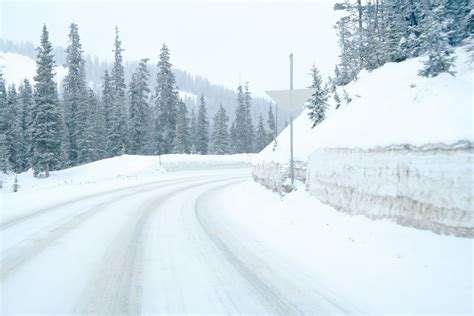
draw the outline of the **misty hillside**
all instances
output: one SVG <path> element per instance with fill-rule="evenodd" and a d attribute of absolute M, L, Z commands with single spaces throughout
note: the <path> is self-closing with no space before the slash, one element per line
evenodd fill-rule
<path fill-rule="evenodd" d="M 191 109 L 197 110 L 197 102 L 201 94 L 205 96 L 210 117 L 214 115 L 221 103 L 225 107 L 231 121 L 235 118 L 235 109 L 237 105 L 236 98 L 237 98 L 236 91 L 218 84 L 212 83 L 206 78 L 199 75 L 193 75 L 182 69 L 174 67 L 174 73 L 181 97 L 191 111 Z M 112 67 L 112 63 L 86 53 L 84 54 L 86 63 L 85 65 L 86 79 L 95 92 L 98 92 L 102 79 L 105 70 L 110 70 Z M 15 42 L 0 38 L 0 51 L 15 53 L 25 56 L 35 60 L 37 52 L 33 43 L 27 41 Z M 266 115 L 270 102 L 260 97 L 254 97 L 252 101 L 252 118 L 255 124 L 261 111 L 265 117 Z M 150 79 L 149 86 L 155 86 L 157 71 L 156 65 L 158 58 L 158 51 L 155 56 L 151 56 L 149 63 Z M 138 68 L 138 61 L 125 61 L 124 66 L 126 83 L 129 84 L 132 74 Z M 64 48 L 58 46 L 54 48 L 54 54 L 56 65 L 61 66 L 66 63 L 66 53 Z M 279 109 L 278 116 L 279 116 L 278 131 L 281 131 L 284 127 L 284 122 L 288 120 L 289 116 L 286 112 Z M 250 90 L 252 90 L 252 83 L 250 82 Z"/>

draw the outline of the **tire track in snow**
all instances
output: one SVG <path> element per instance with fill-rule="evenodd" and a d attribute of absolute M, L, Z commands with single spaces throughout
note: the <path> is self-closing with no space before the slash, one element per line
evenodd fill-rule
<path fill-rule="evenodd" d="M 329 291 L 324 295 L 310 287 L 304 288 L 304 285 L 310 284 L 306 278 L 312 278 L 299 272 L 297 273 L 303 277 L 298 285 L 298 279 L 295 278 L 295 282 L 289 282 L 282 277 L 285 270 L 291 274 L 291 267 L 287 266 L 286 269 L 278 271 L 273 271 L 267 262 L 245 247 L 239 247 L 229 243 L 229 239 L 237 241 L 239 237 L 234 235 L 232 238 L 224 238 L 223 230 L 226 235 L 230 233 L 226 230 L 218 227 L 202 214 L 209 203 L 203 203 L 203 200 L 217 191 L 222 190 L 236 183 L 227 184 L 206 192 L 197 199 L 195 208 L 196 216 L 205 232 L 214 245 L 245 279 L 255 288 L 266 304 L 269 310 L 278 315 L 302 315 L 307 313 L 312 314 L 325 314 L 329 313 L 346 314 L 350 314 L 350 312 L 343 303 L 349 304 L 346 302 L 341 302 Z M 291 299 L 304 297 L 314 300 L 312 308 L 318 311 L 313 311 L 302 310 L 303 306 Z M 279 258 L 270 258 L 277 263 Z M 293 294 L 287 297 L 288 292 Z M 311 290 L 310 294 L 305 290 Z M 355 308 L 351 305 L 351 310 Z"/>
<path fill-rule="evenodd" d="M 177 179 L 161 180 L 149 182 L 121 188 L 108 190 L 83 196 L 80 196 L 71 200 L 64 201 L 51 206 L 46 207 L 39 210 L 36 210 L 25 215 L 18 216 L 8 220 L 0 223 L 0 231 L 16 225 L 36 218 L 49 213 L 60 210 L 67 206 L 72 205 L 76 203 L 83 202 L 88 200 L 122 192 L 132 189 L 164 183 L 172 182 L 180 179 L 180 178 Z M 183 180 L 187 180 L 197 178 L 202 178 L 207 176 L 197 176 L 193 177 L 187 178 L 182 178 Z"/>
<path fill-rule="evenodd" d="M 35 235 L 29 238 L 1 253 L 0 266 L 0 281 L 6 278 L 23 264 L 43 251 L 56 241 L 65 235 L 69 232 L 100 213 L 107 210 L 107 206 L 117 203 L 124 199 L 134 195 L 151 191 L 170 185 L 178 184 L 190 181 L 187 179 L 181 179 L 157 183 L 150 188 L 150 184 L 141 189 L 135 190 L 133 192 L 123 193 L 100 203 L 89 208 L 85 211 L 76 214 L 53 228 L 47 227 L 48 231 L 39 237 Z M 137 185 L 132 188 L 137 189 Z"/>
<path fill-rule="evenodd" d="M 223 178 L 225 175 L 219 175 L 216 180 L 205 181 L 181 187 L 161 194 L 145 203 L 135 216 L 119 232 L 116 239 L 108 248 L 101 261 L 101 265 L 96 271 L 89 282 L 90 286 L 86 288 L 76 310 L 80 313 L 105 314 L 140 314 L 142 303 L 144 263 L 144 253 L 147 225 L 151 216 L 156 212 L 160 210 L 160 206 L 175 195 L 195 187 L 216 182 L 227 181 L 233 178 Z"/>

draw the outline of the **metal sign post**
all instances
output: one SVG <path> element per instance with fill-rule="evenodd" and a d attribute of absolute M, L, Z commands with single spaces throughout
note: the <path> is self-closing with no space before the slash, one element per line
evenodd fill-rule
<path fill-rule="evenodd" d="M 296 106 L 300 107 L 304 105 L 307 100 L 315 93 L 315 89 L 293 89 L 293 53 L 291 53 L 289 57 L 290 57 L 290 90 L 280 90 L 266 91 L 266 94 L 276 102 L 278 107 L 279 105 L 290 112 L 290 166 L 291 184 L 294 188 L 294 178 L 295 174 L 294 169 L 293 132 L 293 117 L 295 113 L 295 108 Z"/>

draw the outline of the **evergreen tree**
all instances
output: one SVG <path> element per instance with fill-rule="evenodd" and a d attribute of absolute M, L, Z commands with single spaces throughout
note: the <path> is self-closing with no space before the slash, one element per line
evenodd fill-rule
<path fill-rule="evenodd" d="M 105 134 L 105 146 L 106 158 L 113 157 L 113 152 L 115 147 L 113 133 L 114 108 L 113 91 L 110 75 L 106 69 L 103 79 L 104 79 L 102 90 L 102 99 L 101 101 Z"/>
<path fill-rule="evenodd" d="M 454 75 L 454 72 L 449 69 L 454 65 L 455 58 L 454 53 L 452 48 L 449 44 L 449 39 L 448 34 L 446 31 L 446 22 L 444 18 L 444 13 L 441 5 L 440 5 L 430 10 L 427 10 L 423 25 L 423 31 L 421 36 L 423 43 L 424 50 L 428 52 L 428 60 L 424 62 L 424 68 L 418 73 L 422 76 L 427 77 L 434 77 L 441 73 L 445 72 Z"/>
<path fill-rule="evenodd" d="M 142 59 L 137 70 L 132 76 L 129 88 L 130 104 L 130 108 L 129 112 L 130 116 L 129 120 L 130 124 L 130 147 L 129 152 L 132 154 L 145 154 L 150 153 L 150 138 L 151 110 L 148 101 L 148 97 L 150 90 L 148 86 L 148 81 L 150 75 L 146 64 L 149 59 Z"/>
<path fill-rule="evenodd" d="M 276 137 L 276 126 L 275 119 L 272 108 L 272 104 L 270 104 L 269 107 L 268 115 L 267 124 L 269 128 L 269 138 L 268 142 L 269 142 L 273 141 Z"/>
<path fill-rule="evenodd" d="M 214 120 L 213 131 L 211 138 L 211 149 L 212 153 L 221 155 L 229 153 L 229 138 L 228 123 L 229 119 L 227 115 L 225 110 L 221 104 L 213 119 Z"/>
<path fill-rule="evenodd" d="M 160 59 L 158 63 L 157 85 L 155 94 L 156 98 L 155 102 L 156 118 L 155 124 L 156 136 L 156 141 L 159 153 L 164 154 L 170 153 L 173 151 L 176 128 L 176 115 L 178 98 L 175 83 L 175 79 L 170 61 L 170 55 L 168 47 L 163 43 L 160 54 Z"/>
<path fill-rule="evenodd" d="M 66 133 L 64 142 L 65 162 L 65 166 L 74 166 L 81 162 L 78 159 L 79 151 L 88 151 L 92 148 L 80 148 L 79 144 L 86 146 L 90 144 L 81 140 L 84 135 L 87 124 L 87 118 L 84 114 L 88 106 L 87 91 L 85 75 L 85 62 L 82 56 L 82 48 L 79 37 L 77 24 L 73 23 L 70 25 L 69 40 L 69 45 L 66 51 L 66 62 L 67 74 L 64 79 L 63 85 L 64 121 L 64 125 Z M 82 112 L 81 116 L 79 119 L 79 112 Z"/>
<path fill-rule="evenodd" d="M 190 122 L 190 152 L 193 154 L 197 153 L 196 152 L 197 140 L 196 136 L 197 126 L 197 122 L 196 115 L 194 109 L 191 109 Z"/>
<path fill-rule="evenodd" d="M 19 115 L 19 100 L 16 88 L 13 83 L 10 87 L 9 85 L 7 100 L 7 124 L 5 137 L 6 155 L 8 164 L 13 172 L 17 173 L 21 172 L 20 160 L 19 151 L 21 144 L 20 138 Z"/>
<path fill-rule="evenodd" d="M 20 159 L 19 163 L 21 171 L 25 171 L 29 168 L 31 152 L 31 126 L 32 122 L 31 113 L 33 109 L 34 105 L 33 91 L 29 80 L 25 79 L 19 88 L 19 97 L 20 101 L 19 116 L 19 130 L 20 138 L 19 159 Z"/>
<path fill-rule="evenodd" d="M 94 124 L 95 143 L 96 153 L 97 159 L 103 159 L 108 157 L 107 152 L 107 132 L 105 120 L 105 110 L 103 102 L 97 95 L 93 95 L 95 101 L 90 101 L 93 106 L 95 103 L 94 119 L 95 117 Z"/>
<path fill-rule="evenodd" d="M 114 51 L 114 64 L 111 72 L 110 79 L 112 94 L 111 93 L 112 107 L 110 121 L 110 128 L 108 136 L 109 147 L 109 155 L 114 156 L 122 155 L 127 151 L 128 145 L 128 129 L 126 109 L 126 87 L 124 75 L 122 52 L 125 50 L 121 48 L 121 42 L 119 38 L 119 31 L 117 26 L 115 32 Z"/>
<path fill-rule="evenodd" d="M 45 177 L 49 177 L 49 171 L 57 168 L 60 164 L 61 142 L 61 110 L 57 92 L 57 87 L 54 81 L 54 72 L 53 49 L 49 39 L 49 35 L 46 26 L 43 26 L 40 44 L 38 48 L 36 76 L 35 77 L 35 105 L 32 111 L 32 165 L 35 177 L 44 172 Z"/>
<path fill-rule="evenodd" d="M 77 115 L 78 127 L 82 134 L 77 140 L 78 153 L 77 154 L 77 164 L 83 164 L 97 160 L 99 157 L 96 150 L 97 148 L 95 128 L 95 120 L 97 115 L 96 111 L 97 107 L 97 102 L 93 90 L 89 88 L 86 92 L 84 105 L 78 109 Z"/>
<path fill-rule="evenodd" d="M 204 155 L 208 153 L 209 139 L 209 123 L 207 113 L 205 99 L 201 94 L 200 104 L 196 121 L 196 149 L 197 153 Z"/>
<path fill-rule="evenodd" d="M 256 149 L 256 152 L 260 152 L 262 150 L 267 146 L 268 142 L 268 135 L 266 130 L 265 129 L 262 113 L 260 113 L 259 120 L 257 127 L 256 134 L 256 141 L 255 145 Z"/>
<path fill-rule="evenodd" d="M 176 128 L 174 146 L 174 152 L 179 154 L 188 153 L 190 152 L 190 141 L 189 124 L 189 120 L 186 114 L 188 114 L 186 104 L 180 99 L 178 102 L 177 111 L 176 124 Z"/>
<path fill-rule="evenodd" d="M 250 91 L 249 90 L 248 82 L 247 82 L 244 87 L 245 91 L 244 97 L 245 109 L 245 124 L 247 128 L 246 139 L 246 144 L 247 148 L 246 152 L 251 153 L 249 152 L 254 152 L 254 140 L 255 132 L 254 127 L 252 122 L 251 111 L 251 100 L 252 100 Z"/>
<path fill-rule="evenodd" d="M 0 70 L 0 171 L 6 173 L 9 168 L 8 163 L 6 144 L 6 134 L 8 130 L 8 120 L 7 113 L 8 115 L 7 100 L 7 94 L 6 87 L 2 72 Z"/>
<path fill-rule="evenodd" d="M 234 153 L 248 153 L 253 152 L 253 139 L 254 131 L 251 119 L 250 112 L 250 104 L 251 98 L 250 94 L 248 90 L 248 85 L 245 86 L 245 93 L 244 88 L 240 85 L 237 89 L 237 107 L 235 111 L 235 118 L 232 124 L 231 129 L 232 148 Z"/>
<path fill-rule="evenodd" d="M 325 119 L 325 113 L 327 109 L 328 91 L 323 85 L 321 77 L 317 68 L 313 65 L 311 70 L 312 82 L 311 86 L 309 88 L 315 89 L 315 91 L 311 97 L 308 104 L 309 114 L 308 112 L 309 117 L 313 122 L 313 127 L 314 127 Z"/>

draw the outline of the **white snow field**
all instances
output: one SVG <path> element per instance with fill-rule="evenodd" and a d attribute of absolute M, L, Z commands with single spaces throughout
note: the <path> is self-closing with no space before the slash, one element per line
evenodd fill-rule
<path fill-rule="evenodd" d="M 0 70 L 4 77 L 7 84 L 13 84 L 17 87 L 26 79 L 30 80 L 30 84 L 34 83 L 33 79 L 36 73 L 36 64 L 35 60 L 23 55 L 15 53 L 8 52 L 4 52 L 0 51 Z M 55 81 L 57 82 L 58 86 L 67 73 L 67 69 L 60 65 L 55 67 L 55 74 L 56 72 Z"/>
<path fill-rule="evenodd" d="M 20 190 L 14 194 L 6 185 L 1 191 L 0 254 L 0 310 L 3 315 L 69 313 L 116 314 L 227 314 L 266 315 L 389 314 L 418 315 L 424 314 L 453 315 L 471 314 L 472 294 L 472 239 L 449 237 L 337 212 L 300 189 L 282 198 L 250 180 L 250 167 L 241 167 L 251 156 L 220 156 L 220 162 L 226 162 L 226 169 L 213 157 L 199 157 L 194 165 L 202 164 L 202 168 L 167 172 L 160 166 L 158 157 L 122 156 L 52 173 L 49 179 L 32 179 L 30 173 L 19 175 Z M 190 162 L 193 156 L 164 157 L 176 162 L 180 159 Z"/>
<path fill-rule="evenodd" d="M 363 214 L 372 218 L 389 218 L 401 224 L 430 230 L 440 233 L 474 237 L 473 161 L 474 157 L 473 101 L 473 63 L 464 48 L 457 48 L 456 53 L 455 76 L 444 73 L 432 78 L 424 78 L 417 75 L 424 58 L 417 58 L 398 63 L 390 63 L 371 72 L 364 71 L 360 73 L 357 80 L 343 87 L 337 87 L 342 100 L 344 89 L 352 100 L 348 103 L 344 101 L 340 108 L 336 110 L 332 99 L 327 119 L 313 129 L 306 110 L 294 121 L 296 178 L 304 182 L 308 191 L 324 202 L 339 210 L 353 214 Z M 271 144 L 255 157 L 253 175 L 256 180 L 275 191 L 287 191 L 289 151 L 289 128 L 280 133 L 277 147 Z"/>

